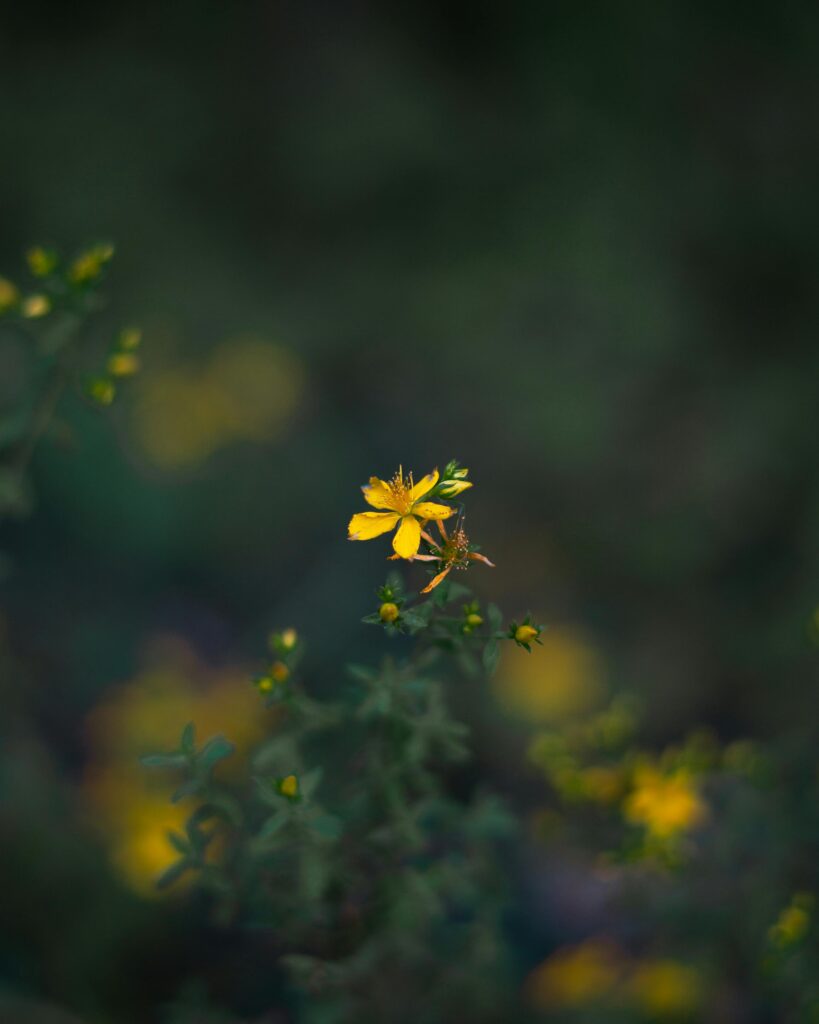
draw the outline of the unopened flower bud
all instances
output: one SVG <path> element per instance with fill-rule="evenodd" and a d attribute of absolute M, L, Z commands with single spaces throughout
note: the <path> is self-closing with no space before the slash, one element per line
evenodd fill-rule
<path fill-rule="evenodd" d="M 107 378 L 99 377 L 89 381 L 86 387 L 86 392 L 88 396 L 100 405 L 108 406 L 112 403 L 116 394 L 116 388 L 112 381 Z"/>
<path fill-rule="evenodd" d="M 290 675 L 290 671 L 286 664 L 281 661 L 277 661 L 272 665 L 269 673 L 274 682 L 278 683 L 282 683 L 286 682 Z"/>
<path fill-rule="evenodd" d="M 453 498 L 472 486 L 471 482 L 465 480 L 451 479 L 441 483 L 437 489 L 438 495 L 444 498 Z"/>
<path fill-rule="evenodd" d="M 140 365 L 138 357 L 130 352 L 118 352 L 110 356 L 107 365 L 107 369 L 110 374 L 115 377 L 124 377 L 131 376 L 138 372 Z"/>
<path fill-rule="evenodd" d="M 532 626 L 527 624 L 522 624 L 515 630 L 514 639 L 519 643 L 526 644 L 537 638 L 539 634 L 539 630 Z"/>
<path fill-rule="evenodd" d="M 256 681 L 256 685 L 259 692 L 263 694 L 268 694 L 273 691 L 274 681 L 270 676 L 262 676 Z"/>
<path fill-rule="evenodd" d="M 284 630 L 281 634 L 281 645 L 284 650 L 291 651 L 295 648 L 298 642 L 298 635 L 296 630 L 292 627 Z"/>
<path fill-rule="evenodd" d="M 479 614 L 475 613 L 467 614 L 466 620 L 466 624 L 473 628 L 482 625 L 484 620 Z"/>
<path fill-rule="evenodd" d="M 48 314 L 51 309 L 51 302 L 47 295 L 36 293 L 24 299 L 21 308 L 21 312 L 24 317 L 31 319 L 39 318 Z"/>
<path fill-rule="evenodd" d="M 4 278 L 0 278 L 0 313 L 5 312 L 15 306 L 19 299 L 19 293 L 17 287 L 11 282 Z"/>
<path fill-rule="evenodd" d="M 379 615 L 382 622 L 388 623 L 392 623 L 396 621 L 400 614 L 398 606 L 392 602 L 384 602 L 379 609 Z"/>
<path fill-rule="evenodd" d="M 130 352 L 138 348 L 141 343 L 142 337 L 142 331 L 138 328 L 133 327 L 123 329 L 120 333 L 118 340 L 118 347 L 121 352 Z"/>
<path fill-rule="evenodd" d="M 281 780 L 278 787 L 280 794 L 291 799 L 298 795 L 298 780 L 296 775 L 291 774 Z"/>
<path fill-rule="evenodd" d="M 57 264 L 57 256 L 52 250 L 48 250 L 40 246 L 30 248 L 26 254 L 26 258 L 29 268 L 34 276 L 39 277 L 46 277 L 54 270 Z"/>

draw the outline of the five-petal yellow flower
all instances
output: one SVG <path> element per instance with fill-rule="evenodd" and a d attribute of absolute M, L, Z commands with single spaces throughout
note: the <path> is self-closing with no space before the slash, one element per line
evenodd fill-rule
<path fill-rule="evenodd" d="M 393 540 L 393 549 L 398 557 L 410 560 L 417 555 L 421 539 L 421 523 L 430 519 L 443 520 L 452 515 L 455 510 L 449 506 L 422 499 L 435 488 L 439 478 L 437 469 L 423 477 L 418 484 L 414 484 L 412 473 L 406 479 L 401 468 L 389 483 L 373 476 L 362 489 L 367 504 L 380 511 L 358 513 L 351 518 L 348 528 L 349 540 L 370 540 L 399 526 Z"/>

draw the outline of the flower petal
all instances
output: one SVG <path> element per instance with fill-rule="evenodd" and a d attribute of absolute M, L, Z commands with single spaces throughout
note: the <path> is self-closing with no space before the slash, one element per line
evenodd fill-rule
<path fill-rule="evenodd" d="M 393 540 L 393 548 L 400 557 L 406 559 L 412 559 L 418 552 L 420 541 L 420 526 L 418 521 L 412 514 L 401 518 L 401 524 Z"/>
<path fill-rule="evenodd" d="M 434 488 L 438 481 L 440 472 L 436 469 L 430 473 L 423 477 L 411 490 L 409 495 L 411 502 L 416 502 Z"/>
<path fill-rule="evenodd" d="M 491 567 L 495 567 L 495 563 L 491 562 L 489 558 L 482 554 L 478 552 L 470 552 L 467 556 L 468 559 L 473 560 L 478 560 Z"/>
<path fill-rule="evenodd" d="M 438 586 L 451 570 L 452 566 L 450 565 L 445 569 L 434 577 L 428 585 L 419 592 L 422 594 L 428 593 Z"/>
<path fill-rule="evenodd" d="M 393 505 L 394 497 L 387 484 L 382 479 L 372 476 L 367 485 L 362 486 L 362 491 L 365 499 L 370 506 L 379 509 L 386 509 L 393 510 Z"/>
<path fill-rule="evenodd" d="M 425 519 L 441 520 L 450 517 L 456 510 L 448 506 L 432 502 L 417 502 L 412 509 L 413 514 Z"/>
<path fill-rule="evenodd" d="M 400 518 L 396 513 L 382 512 L 365 512 L 354 515 L 351 519 L 348 526 L 348 540 L 367 540 L 372 539 L 394 528 Z"/>

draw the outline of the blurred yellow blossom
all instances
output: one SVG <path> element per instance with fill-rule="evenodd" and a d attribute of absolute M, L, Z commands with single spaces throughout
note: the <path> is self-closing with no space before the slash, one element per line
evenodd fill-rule
<path fill-rule="evenodd" d="M 661 840 L 671 838 L 678 834 L 694 828 L 703 822 L 707 814 L 707 805 L 701 797 L 690 774 L 684 770 L 679 770 L 669 775 L 663 775 L 651 764 L 640 765 L 634 774 L 634 789 L 624 802 L 623 811 L 628 821 L 646 828 L 650 835 Z"/>
<path fill-rule="evenodd" d="M 298 642 L 298 635 L 296 629 L 289 627 L 281 632 L 281 642 L 282 646 L 285 651 L 290 651 L 294 649 Z"/>
<path fill-rule="evenodd" d="M 6 312 L 14 307 L 17 303 L 19 299 L 19 292 L 16 286 L 11 282 L 5 278 L 0 277 L 0 313 Z"/>
<path fill-rule="evenodd" d="M 557 722 L 588 712 L 601 702 L 604 691 L 602 662 L 595 648 L 582 632 L 570 626 L 552 626 L 541 635 L 543 650 L 536 659 L 512 644 L 504 651 L 499 668 L 493 679 L 494 692 L 499 703 L 509 711 L 535 722 Z"/>
<path fill-rule="evenodd" d="M 808 893 L 801 893 L 796 895 L 788 906 L 784 908 L 776 922 L 769 931 L 769 936 L 772 942 L 781 948 L 787 948 L 799 942 L 807 932 L 810 925 L 810 912 L 813 906 L 813 896 Z"/>
<path fill-rule="evenodd" d="M 114 867 L 130 887 L 144 896 L 152 897 L 161 895 L 155 885 L 157 878 L 178 859 L 179 855 L 168 840 L 168 831 L 184 832 L 184 824 L 191 810 L 182 804 L 172 804 L 166 792 L 150 793 L 138 779 L 129 779 L 124 774 L 108 770 L 86 782 L 86 791 L 94 807 L 95 823 L 103 832 Z"/>
<path fill-rule="evenodd" d="M 113 245 L 105 244 L 100 244 L 80 254 L 73 262 L 69 268 L 68 275 L 70 280 L 76 284 L 82 284 L 93 280 L 98 277 L 103 267 L 112 257 L 114 253 Z"/>
<path fill-rule="evenodd" d="M 116 396 L 116 386 L 111 380 L 105 377 L 98 377 L 90 380 L 87 385 L 86 390 L 89 397 L 100 405 L 110 405 Z"/>
<path fill-rule="evenodd" d="M 21 312 L 24 317 L 30 319 L 34 319 L 42 317 L 48 314 L 51 309 L 51 302 L 47 295 L 37 293 L 29 296 L 24 299 L 21 305 Z"/>
<path fill-rule="evenodd" d="M 35 246 L 28 250 L 26 254 L 26 260 L 33 276 L 42 277 L 48 276 L 56 267 L 58 260 L 56 253 L 52 250 L 47 249 L 41 246 Z"/>
<path fill-rule="evenodd" d="M 627 983 L 627 994 L 636 1006 L 652 1019 L 667 1017 L 689 1016 L 697 1010 L 702 1000 L 702 984 L 699 973 L 691 967 L 671 959 L 657 959 L 639 962 L 634 966 Z"/>
<path fill-rule="evenodd" d="M 576 946 L 559 949 L 544 961 L 529 977 L 527 984 L 528 997 L 533 1005 L 543 1010 L 576 1008 L 604 1001 L 614 992 L 620 982 L 623 970 L 623 957 L 619 948 L 608 940 L 594 938 Z"/>
<path fill-rule="evenodd" d="M 131 376 L 139 371 L 140 366 L 140 362 L 137 356 L 130 352 L 117 352 L 110 356 L 107 363 L 107 370 L 113 377 L 122 377 Z"/>
<path fill-rule="evenodd" d="M 177 365 L 156 367 L 142 375 L 135 394 L 134 411 L 134 430 L 139 445 L 150 460 L 165 470 L 197 465 L 222 448 L 236 441 L 271 441 L 278 438 L 301 402 L 304 390 L 304 371 L 295 356 L 281 347 L 255 338 L 238 338 L 227 341 L 216 350 L 204 367 Z"/>
<path fill-rule="evenodd" d="M 290 675 L 290 671 L 287 665 L 281 661 L 276 661 L 271 666 L 269 674 L 273 681 L 280 684 L 286 682 Z"/>
<path fill-rule="evenodd" d="M 167 839 L 168 828 L 180 831 L 191 809 L 186 802 L 169 803 L 174 781 L 161 773 L 145 773 L 138 760 L 141 755 L 160 749 L 175 749 L 183 724 L 194 721 L 201 740 L 222 732 L 245 754 L 264 734 L 265 722 L 258 714 L 258 700 L 246 684 L 246 673 L 240 669 L 212 669 L 202 663 L 182 641 L 164 638 L 150 652 L 148 667 L 132 681 L 111 690 L 87 718 L 90 758 L 82 787 L 91 813 L 110 850 L 112 861 L 129 885 L 143 894 L 153 894 L 156 877 L 178 857 Z M 241 770 L 240 757 L 220 762 L 217 771 L 228 777 Z"/>
<path fill-rule="evenodd" d="M 703 985 L 700 975 L 694 968 L 675 960 L 666 958 L 633 958 L 608 939 L 593 937 L 577 945 L 560 949 L 553 953 L 528 977 L 527 986 L 529 1001 L 538 1009 L 548 1011 L 587 1009 L 604 1005 L 609 1009 L 636 1011 L 652 1020 L 688 1017 L 697 1011 L 703 1000 Z"/>
<path fill-rule="evenodd" d="M 625 784 L 622 770 L 614 766 L 592 766 L 584 769 L 581 775 L 583 791 L 586 798 L 594 802 L 605 804 L 615 803 L 622 797 Z"/>

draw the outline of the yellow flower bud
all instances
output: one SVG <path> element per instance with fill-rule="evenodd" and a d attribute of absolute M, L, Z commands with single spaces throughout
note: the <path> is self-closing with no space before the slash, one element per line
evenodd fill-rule
<path fill-rule="evenodd" d="M 792 904 L 781 913 L 777 922 L 770 930 L 769 935 L 772 941 L 782 947 L 787 947 L 795 944 L 800 941 L 807 931 L 810 924 L 810 918 L 806 910 L 799 906 Z"/>
<path fill-rule="evenodd" d="M 41 317 L 47 315 L 51 309 L 51 301 L 46 295 L 38 293 L 30 296 L 25 299 L 22 304 L 21 311 L 24 317 L 32 319 Z"/>
<path fill-rule="evenodd" d="M 441 483 L 438 488 L 438 494 L 444 498 L 453 498 L 472 486 L 471 482 L 464 480 L 457 480 L 453 479 Z"/>
<path fill-rule="evenodd" d="M 273 679 L 269 676 L 264 676 L 257 681 L 257 687 L 260 693 L 265 694 L 270 693 L 273 689 L 274 684 Z"/>
<path fill-rule="evenodd" d="M 101 244 L 80 254 L 74 261 L 69 269 L 69 278 L 73 283 L 80 284 L 91 281 L 98 277 L 104 264 L 110 260 L 114 251 L 113 246 L 106 244 Z"/>
<path fill-rule="evenodd" d="M 279 790 L 282 795 L 291 798 L 295 797 L 298 793 L 298 780 L 296 776 L 292 774 L 284 778 L 279 785 Z"/>
<path fill-rule="evenodd" d="M 55 268 L 57 264 L 57 258 L 55 253 L 42 247 L 38 246 L 32 248 L 27 252 L 26 257 L 27 262 L 32 274 L 38 277 L 44 277 L 49 275 Z"/>
<path fill-rule="evenodd" d="M 110 374 L 115 377 L 126 377 L 135 374 L 140 369 L 140 362 L 137 356 L 129 352 L 120 352 L 112 355 L 109 359 L 107 365 L 107 369 Z"/>
<path fill-rule="evenodd" d="M 478 613 L 472 613 L 466 616 L 466 621 L 467 625 L 474 628 L 483 624 L 483 619 Z"/>
<path fill-rule="evenodd" d="M 271 666 L 270 675 L 273 680 L 278 683 L 282 683 L 286 682 L 290 675 L 290 671 L 286 664 L 281 661 L 277 661 Z"/>
<path fill-rule="evenodd" d="M 138 328 L 125 328 L 120 333 L 118 341 L 118 348 L 124 352 L 130 352 L 138 348 L 141 343 L 142 337 L 142 331 Z"/>
<path fill-rule="evenodd" d="M 281 634 L 281 645 L 284 650 L 289 651 L 293 650 L 296 646 L 298 642 L 298 636 L 297 631 L 293 628 L 286 628 Z"/>
<path fill-rule="evenodd" d="M 398 606 L 394 603 L 390 602 L 384 602 L 379 609 L 379 615 L 382 621 L 386 623 L 392 623 L 396 621 L 400 614 Z"/>
<path fill-rule="evenodd" d="M 18 290 L 14 284 L 6 279 L 0 277 L 0 314 L 15 306 L 19 298 L 19 294 Z"/>
<path fill-rule="evenodd" d="M 110 405 L 114 400 L 116 393 L 116 388 L 112 381 L 106 378 L 100 377 L 90 381 L 87 386 L 87 394 L 100 405 Z"/>
<path fill-rule="evenodd" d="M 539 631 L 535 627 L 525 624 L 520 626 L 516 629 L 514 638 L 519 643 L 525 644 L 530 642 L 539 635 Z"/>

